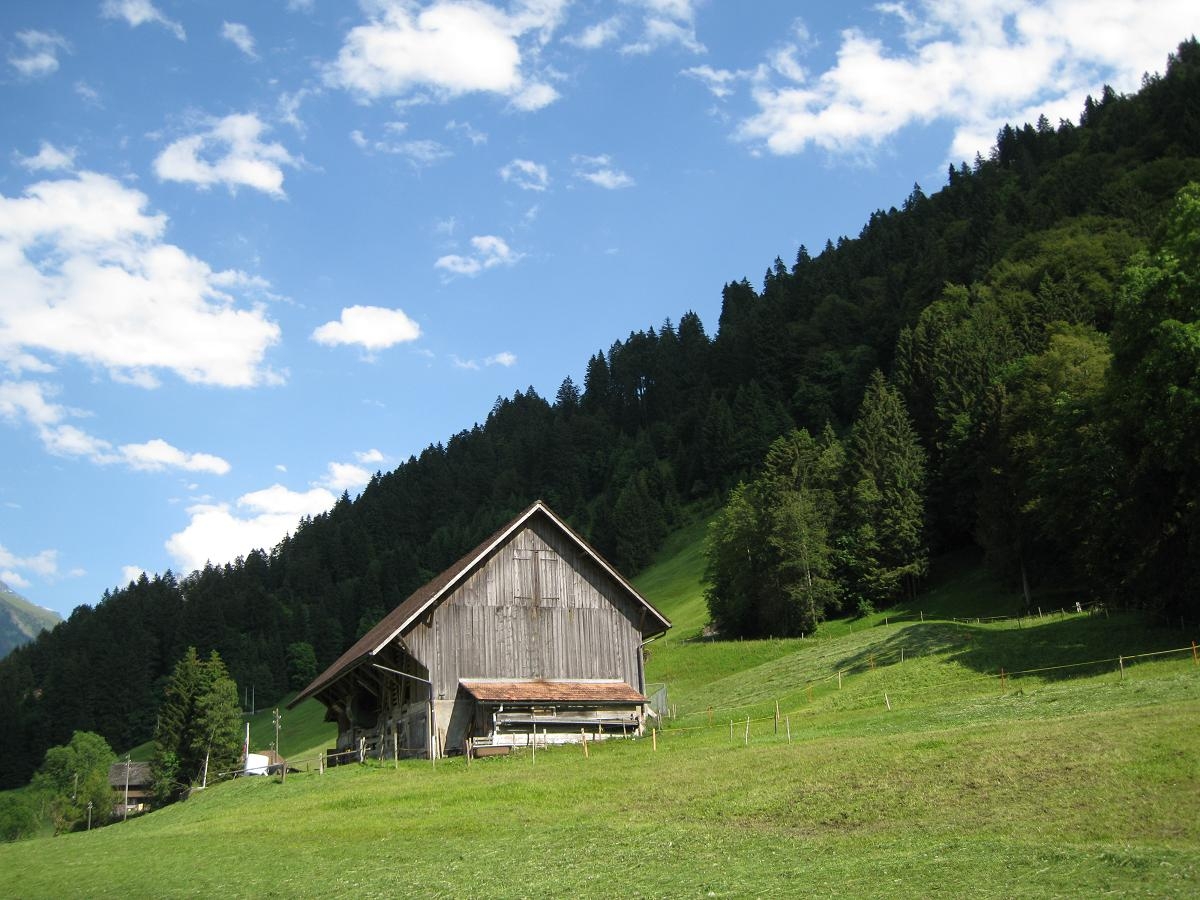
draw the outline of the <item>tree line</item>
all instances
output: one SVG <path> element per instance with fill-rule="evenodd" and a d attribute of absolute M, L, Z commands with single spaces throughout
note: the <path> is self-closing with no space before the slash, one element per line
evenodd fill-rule
<path fill-rule="evenodd" d="M 306 518 L 278 545 L 191 573 L 149 575 L 76 609 L 66 622 L 0 661 L 0 787 L 26 783 L 49 747 L 66 743 L 75 730 L 93 731 L 120 748 L 150 739 L 175 662 L 194 646 L 201 660 L 217 650 L 240 694 L 271 703 L 290 688 L 289 647 L 306 643 L 320 669 L 410 593 L 532 501 L 541 496 L 625 572 L 644 567 L 671 528 L 740 494 L 748 504 L 761 493 L 781 529 L 770 552 L 788 561 L 777 583 L 799 599 L 795 622 L 865 602 L 885 602 L 918 574 L 926 554 L 977 542 L 1006 574 L 1036 584 L 1056 580 L 1173 613 L 1194 602 L 1192 570 L 1160 562 L 1194 544 L 1191 459 L 1186 347 L 1197 317 L 1191 308 L 1187 225 L 1177 241 L 1162 230 L 1179 188 L 1200 178 L 1200 48 L 1190 39 L 1136 95 L 1089 98 L 1080 120 L 1002 128 L 992 154 L 949 169 L 946 186 L 929 195 L 916 186 L 901 207 L 875 212 L 857 237 L 832 240 L 815 256 L 802 246 L 790 266 L 777 256 L 758 289 L 745 278 L 725 284 L 715 336 L 693 311 L 599 348 L 584 365 L 581 384 L 567 377 L 551 399 L 530 388 L 498 399 L 484 421 L 424 450 L 319 516 Z M 923 457 L 919 548 L 903 560 L 891 544 L 895 527 L 911 528 L 911 512 L 891 507 L 892 473 L 868 471 L 870 430 L 864 398 L 886 396 L 889 410 L 900 400 Z M 1118 514 L 1108 523 L 1074 514 L 1081 508 L 1104 509 L 1111 499 Z M 758 611 L 745 620 L 754 633 L 783 633 Z M 1062 465 L 1088 486 L 1066 494 Z"/>

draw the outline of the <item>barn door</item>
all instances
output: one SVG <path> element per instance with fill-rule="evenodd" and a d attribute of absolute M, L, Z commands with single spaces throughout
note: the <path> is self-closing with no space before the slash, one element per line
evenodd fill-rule
<path fill-rule="evenodd" d="M 515 605 L 525 620 L 527 631 L 526 647 L 530 677 L 550 677 L 547 667 L 554 658 L 553 608 L 558 606 L 562 592 L 562 576 L 558 554 L 547 548 L 514 548 L 515 584 Z"/>

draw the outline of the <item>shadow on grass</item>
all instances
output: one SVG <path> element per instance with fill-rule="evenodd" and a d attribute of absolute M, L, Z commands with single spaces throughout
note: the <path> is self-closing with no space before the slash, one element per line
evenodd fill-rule
<path fill-rule="evenodd" d="M 859 673 L 877 667 L 936 653 L 981 674 L 1019 673 L 1038 668 L 1037 676 L 1054 681 L 1115 671 L 1118 658 L 1182 647 L 1188 643 L 1179 631 L 1158 627 L 1136 612 L 1108 616 L 1076 616 L 1027 620 L 1024 627 L 974 625 L 943 622 L 914 624 L 896 631 L 884 640 L 844 657 L 837 665 L 845 673 Z M 1135 665 L 1137 660 L 1128 660 L 1127 665 Z"/>

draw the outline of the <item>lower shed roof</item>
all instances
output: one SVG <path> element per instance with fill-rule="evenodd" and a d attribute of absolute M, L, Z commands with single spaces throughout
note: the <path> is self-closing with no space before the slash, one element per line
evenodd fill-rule
<path fill-rule="evenodd" d="M 618 680 L 555 680 L 533 679 L 505 680 L 493 679 L 462 679 L 459 684 L 476 700 L 486 702 L 531 703 L 539 702 L 582 703 L 608 703 L 639 704 L 647 702 L 645 697 L 625 682 Z"/>

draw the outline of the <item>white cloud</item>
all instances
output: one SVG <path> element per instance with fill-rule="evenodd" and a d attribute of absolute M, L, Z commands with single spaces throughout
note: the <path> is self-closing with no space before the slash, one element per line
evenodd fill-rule
<path fill-rule="evenodd" d="M 17 155 L 17 163 L 29 171 L 45 171 L 68 170 L 73 169 L 76 152 L 74 148 L 62 150 L 45 141 L 42 140 L 38 154 L 29 157 Z"/>
<path fill-rule="evenodd" d="M 613 160 L 607 155 L 592 156 L 578 155 L 571 158 L 577 168 L 575 173 L 577 177 L 609 190 L 621 189 L 633 186 L 635 182 L 633 178 L 623 171 L 613 167 Z"/>
<path fill-rule="evenodd" d="M 619 36 L 622 25 L 622 20 L 618 15 L 589 26 L 577 35 L 568 36 L 563 42 L 582 49 L 592 50 L 598 49 L 612 42 Z"/>
<path fill-rule="evenodd" d="M 247 57 L 253 60 L 258 60 L 255 44 L 255 40 L 248 27 L 244 24 L 225 21 L 222 24 L 221 34 L 222 38 L 230 42 Z"/>
<path fill-rule="evenodd" d="M 50 399 L 55 392 L 53 387 L 35 382 L 2 381 L 0 385 L 0 418 L 16 426 L 27 425 L 34 429 L 46 450 L 55 456 L 83 458 L 100 465 L 120 464 L 139 471 L 161 471 L 169 469 L 225 475 L 231 468 L 227 461 L 211 454 L 185 452 L 158 438 L 142 443 L 132 443 L 115 446 L 110 442 L 89 433 L 70 423 L 69 419 L 82 417 L 86 413 L 59 405 Z"/>
<path fill-rule="evenodd" d="M 535 82 L 528 85 L 514 95 L 511 102 L 513 107 L 524 112 L 534 112 L 547 106 L 559 99 L 560 95 L 554 87 L 543 82 Z"/>
<path fill-rule="evenodd" d="M 122 19 L 133 28 L 147 23 L 160 25 L 168 29 L 180 40 L 186 40 L 186 34 L 181 24 L 168 18 L 148 0 L 104 0 L 101 9 L 102 16 L 113 19 Z"/>
<path fill-rule="evenodd" d="M 522 258 L 522 254 L 515 253 L 502 238 L 492 235 L 472 237 L 471 242 L 474 252 L 468 256 L 453 254 L 440 257 L 435 263 L 435 267 L 457 275 L 474 276 L 485 270 L 499 266 L 512 266 Z"/>
<path fill-rule="evenodd" d="M 10 54 L 7 59 L 22 77 L 30 79 L 45 77 L 55 72 L 59 68 L 58 53 L 63 52 L 71 53 L 71 46 L 67 40 L 55 32 L 46 32 L 35 30 L 27 30 L 16 33 L 17 40 L 25 49 Z"/>
<path fill-rule="evenodd" d="M 370 140 L 359 128 L 350 132 L 350 140 L 361 150 L 367 153 L 382 153 L 404 157 L 416 168 L 421 169 L 435 164 L 453 156 L 453 151 L 439 142 L 431 139 L 397 140 Z M 403 134 L 408 128 L 405 122 L 389 122 L 384 126 L 386 131 L 395 135 Z"/>
<path fill-rule="evenodd" d="M 121 574 L 121 584 L 128 584 L 131 582 L 136 582 L 140 579 L 142 575 L 147 574 L 145 568 L 135 565 L 127 565 L 122 567 Z"/>
<path fill-rule="evenodd" d="M 620 52 L 628 54 L 646 54 L 667 46 L 676 44 L 692 53 L 706 53 L 706 48 L 697 38 L 695 30 L 695 10 L 693 0 L 625 0 L 628 5 L 642 8 L 645 13 L 641 38 L 622 47 Z"/>
<path fill-rule="evenodd" d="M 292 92 L 285 92 L 281 94 L 277 104 L 277 115 L 279 120 L 293 127 L 299 134 L 304 135 L 306 131 L 305 125 L 298 115 L 301 104 L 310 97 L 319 92 L 308 88 L 302 88 Z"/>
<path fill-rule="evenodd" d="M 472 93 L 489 93 L 512 98 L 513 106 L 526 111 L 540 108 L 558 97 L 552 87 L 532 81 L 523 69 L 522 38 L 532 34 L 533 56 L 561 21 L 566 0 L 526 0 L 507 13 L 479 0 L 438 0 L 419 10 L 403 0 L 376 0 L 372 21 L 349 30 L 336 61 L 326 68 L 326 83 L 349 90 L 369 100 L 387 96 L 405 97 L 426 88 L 445 98 Z"/>
<path fill-rule="evenodd" d="M 749 77 L 753 73 L 742 71 L 734 71 L 722 69 L 715 69 L 707 65 L 683 69 L 682 74 L 696 79 L 703 83 L 714 96 L 722 100 L 726 99 L 734 93 L 733 85 Z"/>
<path fill-rule="evenodd" d="M 474 371 L 479 370 L 480 366 L 475 360 L 464 360 L 453 354 L 451 357 L 452 364 L 457 368 Z"/>
<path fill-rule="evenodd" d="M 326 474 L 319 484 L 339 494 L 344 491 L 358 490 L 368 484 L 372 476 L 371 472 L 357 465 L 349 463 L 329 462 Z"/>
<path fill-rule="evenodd" d="M 214 184 L 223 184 L 233 193 L 241 186 L 247 186 L 278 198 L 284 197 L 282 165 L 296 166 L 298 161 L 279 143 L 264 143 L 259 138 L 268 128 L 255 114 L 232 114 L 213 123 L 209 131 L 179 139 L 164 149 L 154 162 L 155 171 L 160 179 L 192 183 L 205 189 Z"/>
<path fill-rule="evenodd" d="M 365 465 L 370 464 L 383 462 L 385 458 L 384 454 L 377 449 L 373 448 L 366 451 L 359 451 L 354 454 L 358 462 Z"/>
<path fill-rule="evenodd" d="M 103 106 L 99 92 L 84 80 L 75 81 L 74 88 L 75 93 L 86 103 L 91 106 L 99 108 Z"/>
<path fill-rule="evenodd" d="M 0 544 L 0 568 L 4 568 L 3 580 L 12 585 L 28 588 L 29 582 L 18 571 L 23 571 L 45 578 L 52 579 L 58 577 L 58 551 L 50 549 L 43 550 L 31 556 L 20 557 Z"/>
<path fill-rule="evenodd" d="M 339 320 L 327 322 L 314 330 L 311 336 L 317 343 L 328 346 L 355 344 L 359 345 L 369 352 L 389 348 L 397 344 L 414 341 L 421 336 L 420 326 L 401 310 L 370 306 L 355 305 L 342 310 Z"/>
<path fill-rule="evenodd" d="M 1125 0 L 1045 0 L 1026 4 L 1011 0 L 921 0 L 915 4 L 884 3 L 878 9 L 899 19 L 904 39 L 901 47 L 888 47 L 882 39 L 858 29 L 843 31 L 835 65 L 813 78 L 798 61 L 798 46 L 780 47 L 760 69 L 752 92 L 759 111 L 741 124 L 740 136 L 777 154 L 799 153 L 811 145 L 835 152 L 858 152 L 878 145 L 906 126 L 944 120 L 955 127 L 950 159 L 968 159 L 987 149 L 1003 122 L 1029 120 L 1044 110 L 1052 119 L 1077 115 L 1086 93 L 1097 94 L 1105 82 L 1119 91 L 1137 90 L 1143 72 L 1160 70 L 1181 36 L 1200 28 L 1200 8 L 1188 0 L 1165 0 L 1154 4 Z"/>
<path fill-rule="evenodd" d="M 470 122 L 460 122 L 453 120 L 449 120 L 446 125 L 446 129 L 449 131 L 462 133 L 471 143 L 474 147 L 487 143 L 488 137 L 487 133 L 479 131 L 472 126 Z"/>
<path fill-rule="evenodd" d="M 160 439 L 153 439 L 145 443 L 122 445 L 119 449 L 120 456 L 131 468 L 148 471 L 161 471 L 167 469 L 179 469 L 187 471 L 224 475 L 230 471 L 231 467 L 227 461 L 214 455 L 203 453 L 186 453 Z"/>
<path fill-rule="evenodd" d="M 505 367 L 511 367 L 517 363 L 517 358 L 515 354 L 507 351 L 503 351 L 485 358 L 485 365 L 491 366 L 498 365 Z"/>
<path fill-rule="evenodd" d="M 514 159 L 499 170 L 500 177 L 506 182 L 514 184 L 522 189 L 541 192 L 546 190 L 549 184 L 549 174 L 546 166 L 529 160 L 521 159 Z"/>
<path fill-rule="evenodd" d="M 15 571 L 11 570 L 0 571 L 0 580 L 4 581 L 9 587 L 23 589 L 30 587 L 32 583 Z"/>
<path fill-rule="evenodd" d="M 201 568 L 210 561 L 218 565 L 230 562 L 254 549 L 271 549 L 294 529 L 301 517 L 319 515 L 332 507 L 337 499 L 328 489 L 317 487 L 305 492 L 294 492 L 276 483 L 269 488 L 243 495 L 232 505 L 225 503 L 201 503 L 188 508 L 189 522 L 185 528 L 168 539 L 165 546 L 182 571 L 188 572 Z"/>
<path fill-rule="evenodd" d="M 106 369 L 112 377 L 148 386 L 157 383 L 155 371 L 167 370 L 190 382 L 233 387 L 279 382 L 280 377 L 262 364 L 267 349 L 279 340 L 280 328 L 258 307 L 240 308 L 229 291 L 237 281 L 162 239 L 168 222 L 165 215 L 146 212 L 147 196 L 106 175 L 84 171 L 74 177 L 35 183 L 19 197 L 0 196 L 0 284 L 6 285 L 0 304 L 0 361 L 14 372 L 48 367 L 28 364 L 39 351 L 76 359 Z"/>

